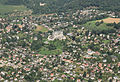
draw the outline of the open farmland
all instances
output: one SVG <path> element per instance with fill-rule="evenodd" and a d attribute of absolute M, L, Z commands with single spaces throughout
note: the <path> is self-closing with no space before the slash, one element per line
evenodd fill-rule
<path fill-rule="evenodd" d="M 120 18 L 107 18 L 102 20 L 104 21 L 102 22 L 107 23 L 115 23 L 113 22 L 118 23 L 120 22 Z M 100 19 L 100 21 L 101 21 L 101 20 Z"/>

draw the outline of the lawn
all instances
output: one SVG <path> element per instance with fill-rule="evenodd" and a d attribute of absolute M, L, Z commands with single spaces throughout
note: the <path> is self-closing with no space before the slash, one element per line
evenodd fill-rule
<path fill-rule="evenodd" d="M 55 50 L 50 50 L 46 47 L 49 45 L 44 45 L 41 49 L 40 47 L 39 53 L 45 55 L 56 55 L 61 54 L 63 49 L 63 45 L 62 41 L 56 40 L 57 41 L 52 41 L 54 42 L 50 41 L 49 44 L 53 44 L 57 47 L 56 48 Z"/>
<path fill-rule="evenodd" d="M 39 31 L 43 32 L 47 32 L 49 30 L 47 28 L 42 26 L 38 25 L 36 29 L 35 28 L 35 32 L 39 32 Z"/>
<path fill-rule="evenodd" d="M 20 38 L 24 38 L 28 36 L 27 35 L 23 33 L 18 33 L 18 35 Z"/>
<path fill-rule="evenodd" d="M 110 43 L 110 41 L 108 40 L 103 40 L 102 42 L 106 44 Z"/>
<path fill-rule="evenodd" d="M 60 49 L 53 50 L 49 50 L 45 48 L 42 48 L 39 53 L 39 54 L 48 55 L 57 55 L 62 53 L 62 50 Z"/>
<path fill-rule="evenodd" d="M 24 6 L 22 5 L 17 6 L 13 5 L 6 5 L 0 4 L 0 12 L 1 16 L 7 13 L 17 11 L 23 11 L 28 9 Z"/>

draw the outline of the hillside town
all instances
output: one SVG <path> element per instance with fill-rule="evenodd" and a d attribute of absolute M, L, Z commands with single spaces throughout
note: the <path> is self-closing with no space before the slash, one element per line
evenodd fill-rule
<path fill-rule="evenodd" d="M 92 31 L 88 29 L 83 24 L 89 21 L 99 20 L 105 18 L 110 17 L 114 17 L 112 18 L 119 17 L 114 13 L 116 12 L 106 11 L 101 11 L 93 9 L 88 9 L 83 10 L 78 10 L 74 12 L 69 13 L 65 13 L 55 14 L 57 13 L 52 14 L 37 16 L 33 16 L 31 15 L 22 17 L 20 16 L 16 17 L 16 16 L 5 18 L 0 18 L 0 81 L 3 82 L 53 82 L 90 82 L 119 82 L 120 80 L 120 29 L 113 28 L 108 33 L 105 29 L 105 33 L 99 33 Z M 46 4 L 40 3 L 41 7 L 42 6 Z M 37 29 L 39 24 L 40 25 L 39 29 Z"/>

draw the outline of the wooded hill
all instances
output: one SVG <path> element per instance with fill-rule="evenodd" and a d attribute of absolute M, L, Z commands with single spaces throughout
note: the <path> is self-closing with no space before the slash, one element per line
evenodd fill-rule
<path fill-rule="evenodd" d="M 50 13 L 64 11 L 73 10 L 82 9 L 86 7 L 93 6 L 95 6 L 99 8 L 99 9 L 106 10 L 116 11 L 120 11 L 120 0 L 3 0 L 5 1 L 1 0 L 0 2 L 4 4 L 11 5 L 19 5 L 23 4 L 34 11 L 35 14 L 42 13 Z M 44 6 L 40 6 L 40 3 L 45 3 L 45 4 Z"/>

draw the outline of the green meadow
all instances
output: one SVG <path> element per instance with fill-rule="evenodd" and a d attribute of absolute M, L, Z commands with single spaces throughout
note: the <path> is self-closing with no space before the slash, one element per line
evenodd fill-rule
<path fill-rule="evenodd" d="M 57 55 L 62 53 L 63 47 L 64 46 L 62 41 L 56 40 L 54 41 L 49 41 L 49 45 L 50 44 L 54 45 L 55 49 L 51 49 L 51 50 L 47 48 L 49 47 L 54 48 L 52 46 L 44 45 L 44 48 L 43 46 L 40 50 L 39 48 L 39 53 L 42 54 L 47 55 L 54 54 L 52 55 Z"/>
<path fill-rule="evenodd" d="M 96 22 L 98 22 L 98 20 L 94 21 L 90 21 L 82 25 L 83 26 L 87 28 L 92 31 L 92 30 L 101 31 L 105 30 L 103 31 L 107 30 L 114 29 L 113 26 L 107 26 L 107 23 L 104 23 L 104 22 L 98 25 L 96 25 Z"/>

